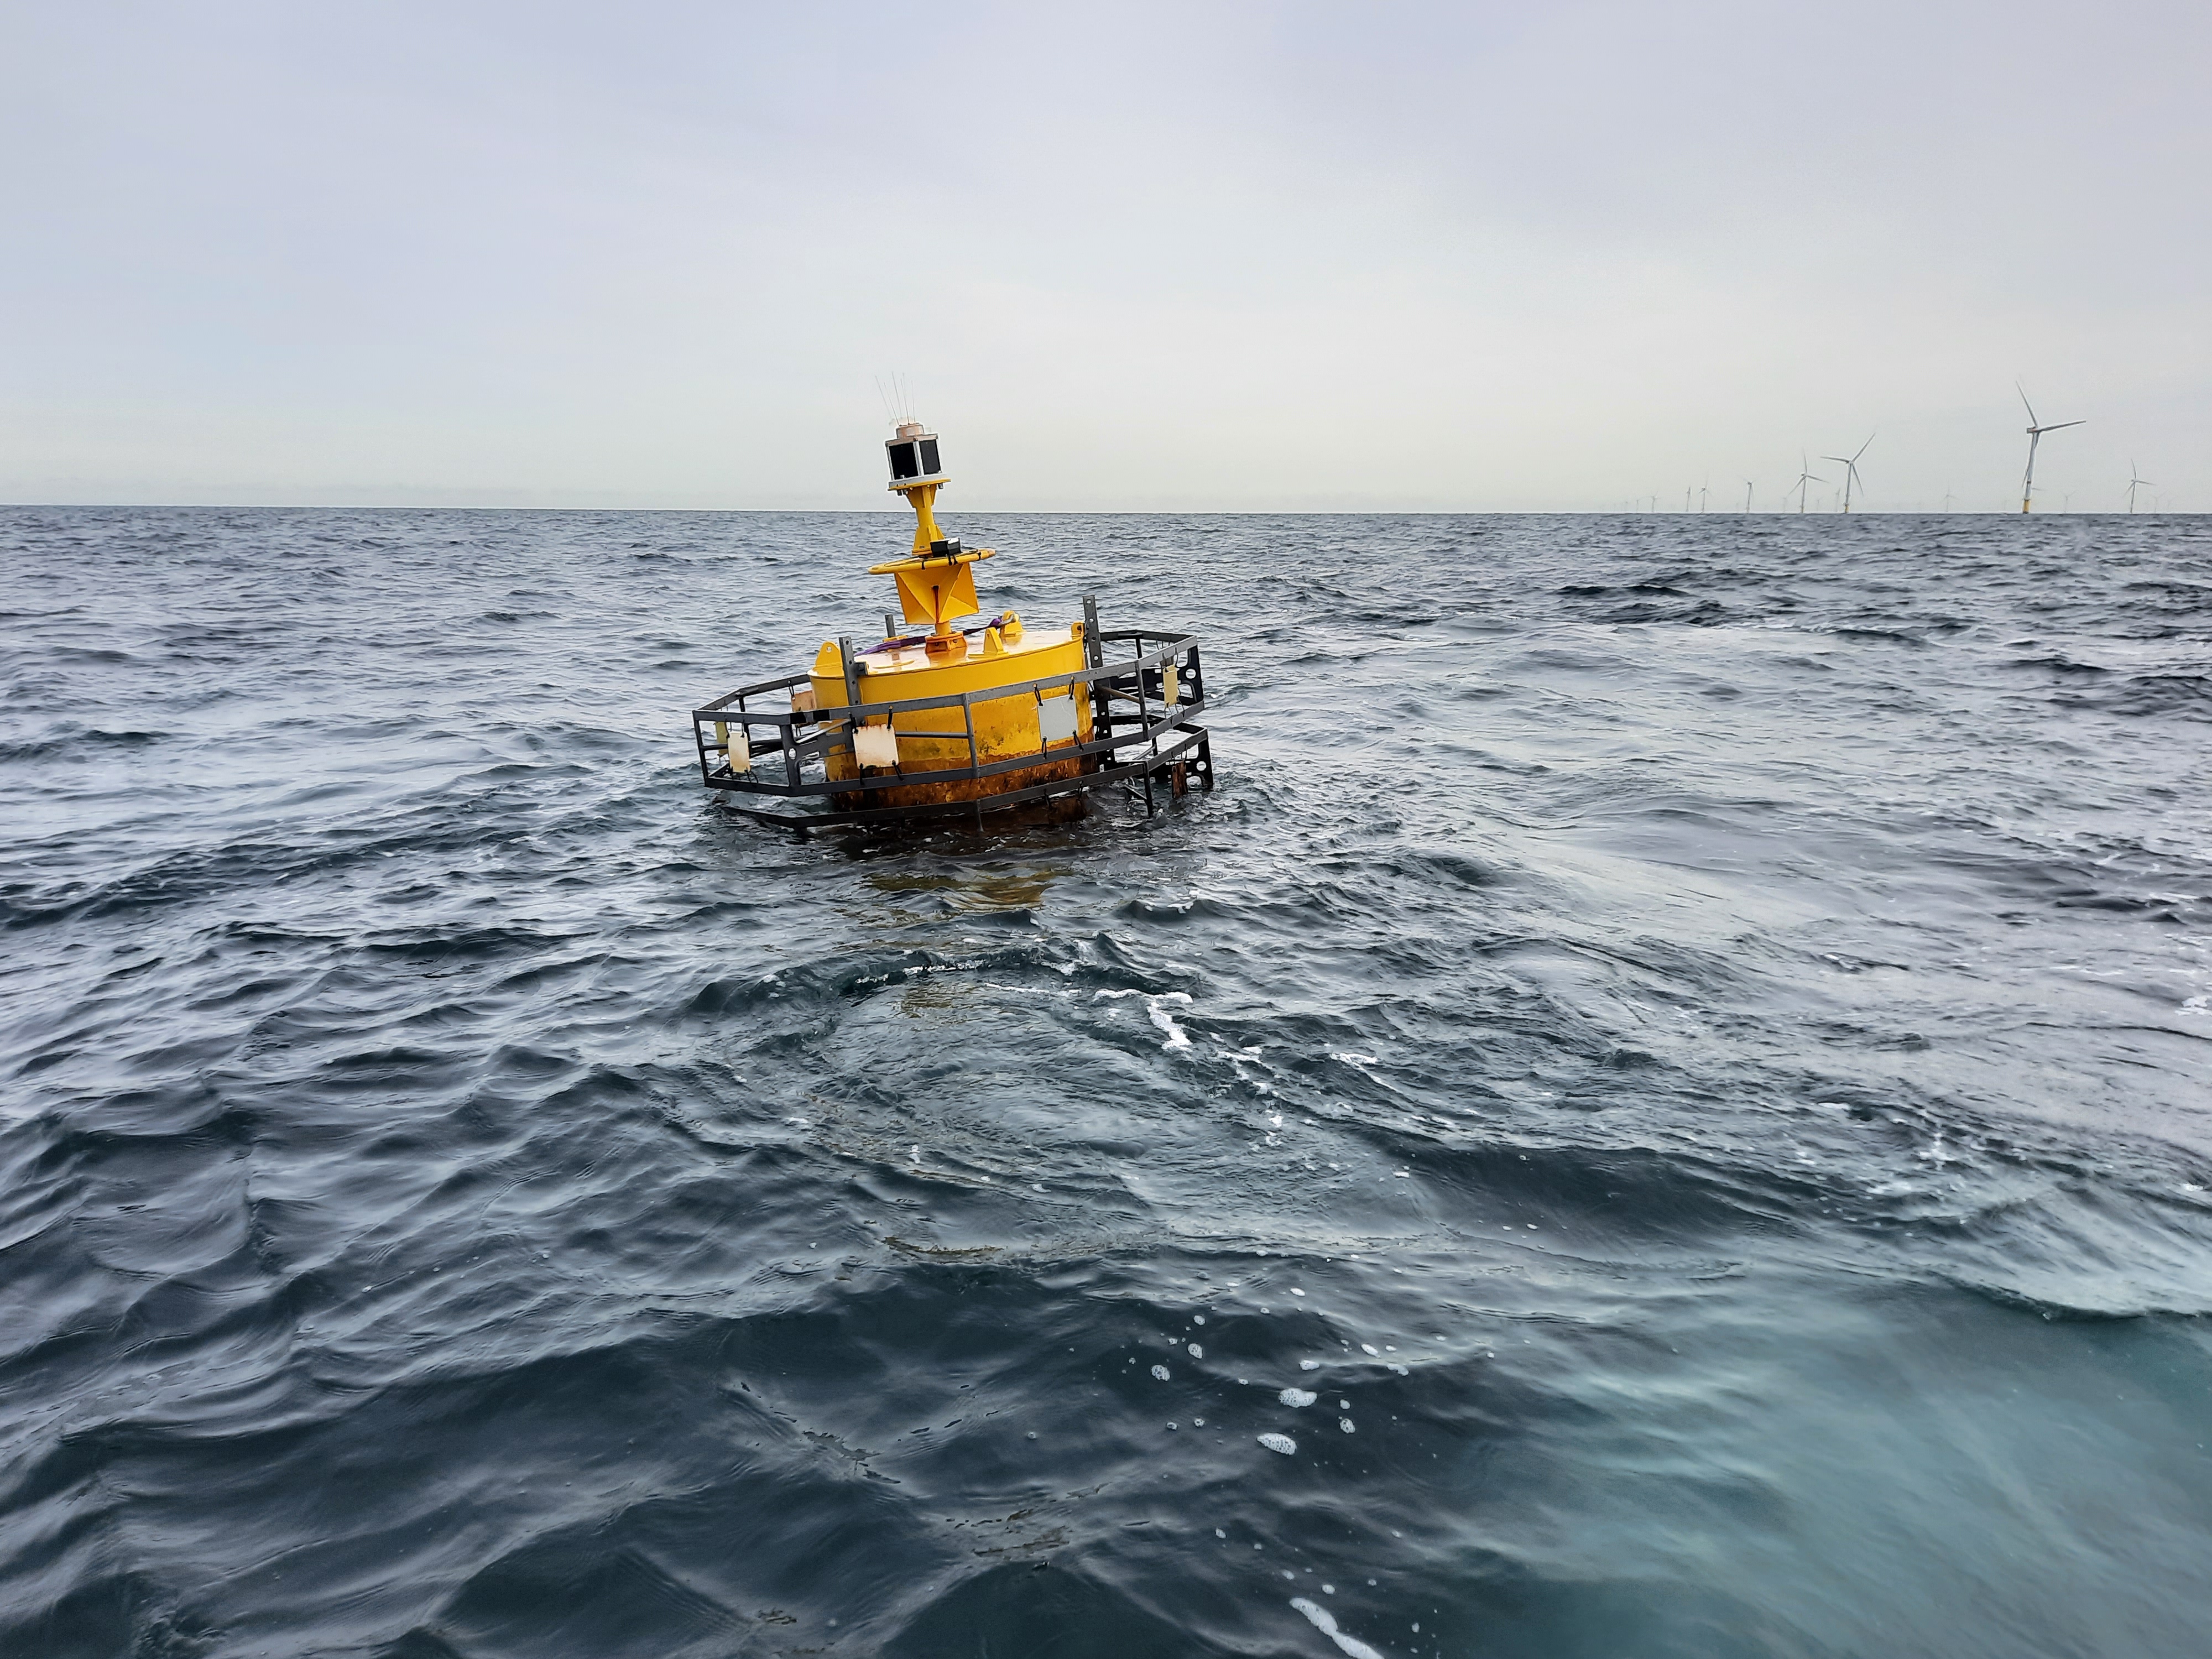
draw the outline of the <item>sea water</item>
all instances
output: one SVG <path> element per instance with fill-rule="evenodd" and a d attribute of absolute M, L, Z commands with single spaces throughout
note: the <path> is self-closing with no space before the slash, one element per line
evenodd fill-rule
<path fill-rule="evenodd" d="M 2212 1598 L 2212 525 L 2171 517 L 963 517 L 997 606 L 1200 634 L 1218 785 L 1152 817 L 1125 794 L 1062 826 L 803 839 L 740 820 L 699 785 L 687 711 L 741 682 L 791 672 L 883 610 L 890 515 L 7 509 L 0 880 L 0 1650 L 30 1656 L 2111 1656 L 2201 1652 Z"/>

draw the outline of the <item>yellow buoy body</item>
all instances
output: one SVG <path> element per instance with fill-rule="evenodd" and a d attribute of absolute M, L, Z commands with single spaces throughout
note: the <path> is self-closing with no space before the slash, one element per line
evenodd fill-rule
<path fill-rule="evenodd" d="M 1090 698 L 1063 687 L 975 702 L 966 712 L 959 705 L 900 713 L 890 718 L 897 769 L 916 773 L 969 766 L 968 714 L 972 713 L 977 765 L 1037 756 L 1037 764 L 991 775 L 848 793 L 836 798 L 842 807 L 905 807 L 977 799 L 1079 775 L 1083 757 L 1050 758 L 1053 751 L 1090 741 L 1093 731 Z M 994 628 L 957 659 L 918 643 L 866 653 L 855 660 L 862 705 L 983 691 L 1083 671 L 1087 665 L 1079 627 L 1019 629 L 1018 625 L 1004 633 Z M 825 642 L 809 675 L 817 708 L 824 714 L 849 706 L 841 659 L 835 641 Z M 878 738 L 827 756 L 827 777 L 833 781 L 854 779 L 872 754 L 890 760 L 890 747 Z"/>

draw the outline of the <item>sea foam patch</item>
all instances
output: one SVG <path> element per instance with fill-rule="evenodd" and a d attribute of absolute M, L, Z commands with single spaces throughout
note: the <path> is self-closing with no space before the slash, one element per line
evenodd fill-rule
<path fill-rule="evenodd" d="M 1379 1650 L 1341 1631 L 1335 1619 L 1328 1610 L 1305 1597 L 1293 1597 L 1289 1604 L 1331 1639 L 1342 1652 L 1354 1659 L 1384 1659 Z"/>

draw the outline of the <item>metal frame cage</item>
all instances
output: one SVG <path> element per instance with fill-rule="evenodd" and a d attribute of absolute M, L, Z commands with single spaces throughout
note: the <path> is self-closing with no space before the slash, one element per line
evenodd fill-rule
<path fill-rule="evenodd" d="M 1085 670 L 957 694 L 879 702 L 859 702 L 863 678 L 848 678 L 848 707 L 822 711 L 748 708 L 749 700 L 788 696 L 811 680 L 805 672 L 741 686 L 691 713 L 702 783 L 731 796 L 730 808 L 763 823 L 801 830 L 963 817 L 980 823 L 984 813 L 1140 780 L 1147 815 L 1156 811 L 1160 789 L 1180 797 L 1191 784 L 1210 792 L 1213 786 L 1209 732 L 1194 719 L 1206 708 L 1198 636 L 1139 629 L 1100 632 L 1093 599 L 1085 598 Z M 917 771 L 905 766 L 859 767 L 854 777 L 830 780 L 825 767 L 832 752 L 853 753 L 852 731 L 857 723 L 908 712 L 957 708 L 962 711 L 969 751 L 968 764 Z M 1041 698 L 1063 687 L 1082 687 L 1092 701 L 1091 740 L 1054 745 L 1042 738 L 1037 752 L 983 762 L 976 747 L 975 707 L 1008 697 Z M 1081 763 L 1077 775 L 964 799 L 919 805 L 844 806 L 829 799 L 913 786 L 973 782 L 1069 759 Z M 729 763 L 732 733 L 742 734 L 746 766 L 734 771 Z M 787 799 L 798 810 L 774 811 L 763 798 Z"/>

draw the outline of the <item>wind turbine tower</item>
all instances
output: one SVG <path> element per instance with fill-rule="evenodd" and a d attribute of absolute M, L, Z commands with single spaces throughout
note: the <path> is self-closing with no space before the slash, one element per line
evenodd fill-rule
<path fill-rule="evenodd" d="M 2138 487 L 2150 487 L 2154 482 L 2140 478 L 2136 463 L 2130 461 L 2130 478 L 2128 489 L 2128 513 L 2132 514 L 2136 512 L 2136 493 Z"/>
<path fill-rule="evenodd" d="M 2031 440 L 2023 483 L 2023 495 L 2021 511 L 2024 514 L 2030 512 L 2033 491 L 2033 471 L 2039 439 L 2044 434 L 2086 422 L 2079 420 L 2047 425 L 2040 424 L 2021 386 L 2016 381 L 2016 387 L 2028 412 L 2031 424 L 2026 430 Z"/>
<path fill-rule="evenodd" d="M 1806 469 L 1808 464 L 1804 454 L 1801 451 L 1801 472 L 1792 487 L 1798 489 L 1800 496 L 1799 512 L 1802 515 L 1806 510 L 1807 489 L 1810 482 L 1826 482 L 1824 478 L 1811 474 Z"/>
<path fill-rule="evenodd" d="M 1873 441 L 1875 434 L 1872 434 L 1851 457 L 1826 456 L 1823 458 L 1844 465 L 1847 469 L 1841 510 L 1845 514 L 1850 513 L 1852 488 L 1859 481 L 1856 463 Z"/>

